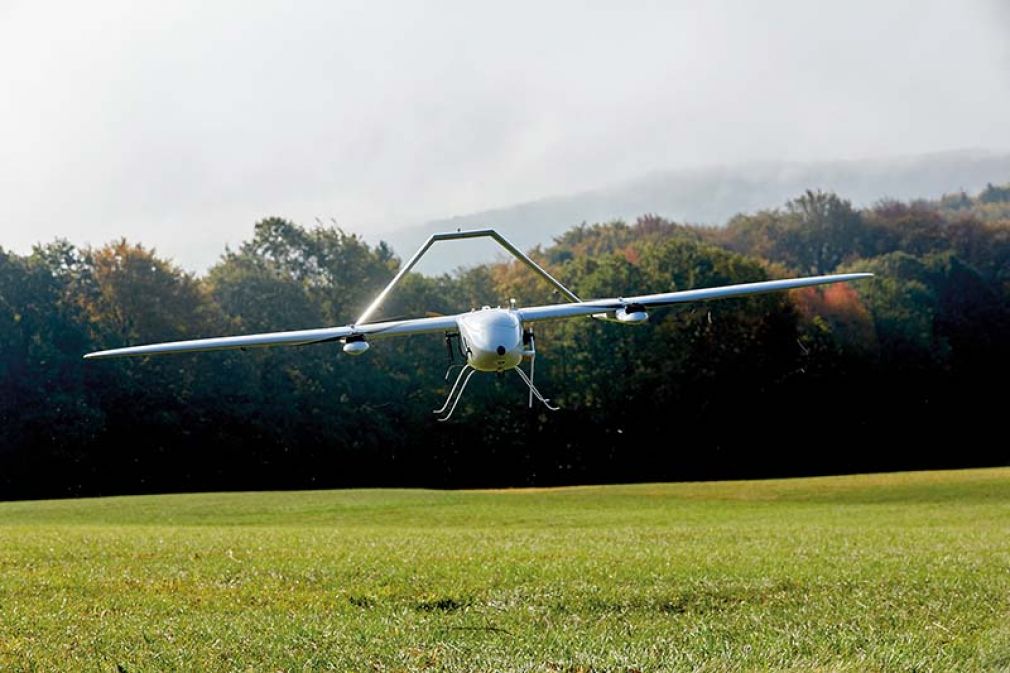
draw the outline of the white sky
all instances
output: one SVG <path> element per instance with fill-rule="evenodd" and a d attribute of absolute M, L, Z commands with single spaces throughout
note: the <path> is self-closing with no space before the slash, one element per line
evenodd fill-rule
<path fill-rule="evenodd" d="M 901 155 L 961 148 L 1010 149 L 1010 14 L 1003 0 L 689 1 L 623 2 L 429 2 L 103 1 L 60 3 L 0 0 L 0 246 L 25 252 L 33 242 L 59 237 L 96 245 L 122 235 L 146 243 L 190 269 L 205 269 L 222 251 L 248 237 L 255 219 L 277 214 L 305 224 L 334 216 L 345 229 L 371 234 L 414 223 L 612 183 L 654 170 L 761 160 L 806 160 Z"/>

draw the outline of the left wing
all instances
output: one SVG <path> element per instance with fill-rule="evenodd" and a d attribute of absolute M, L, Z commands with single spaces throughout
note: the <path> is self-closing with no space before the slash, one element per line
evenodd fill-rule
<path fill-rule="evenodd" d="M 158 355 L 162 354 L 278 346 L 294 346 L 336 341 L 356 336 L 379 337 L 437 332 L 456 329 L 455 316 L 441 316 L 432 318 L 424 318 L 326 328 L 200 339 L 160 343 L 93 352 L 84 355 L 84 359 L 100 359 L 133 356 Z"/>
<path fill-rule="evenodd" d="M 834 283 L 872 277 L 872 273 L 850 273 L 768 281 L 665 293 L 596 300 L 574 303 L 523 308 L 518 310 L 523 322 L 531 322 L 588 315 L 629 307 L 660 307 L 681 303 L 764 293 L 817 285 Z"/>

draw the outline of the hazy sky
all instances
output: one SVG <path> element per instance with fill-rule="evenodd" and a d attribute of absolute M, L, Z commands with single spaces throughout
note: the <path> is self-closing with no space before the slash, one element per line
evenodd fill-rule
<path fill-rule="evenodd" d="M 59 236 L 94 245 L 123 235 L 146 243 L 190 269 L 203 269 L 230 243 L 249 237 L 254 220 L 276 214 L 307 224 L 333 216 L 348 230 L 371 234 L 423 221 L 611 183 L 658 169 L 764 160 L 800 160 L 890 156 L 959 148 L 1010 149 L 1010 17 L 1005 0 L 738 1 L 576 2 L 368 2 L 298 1 L 45 2 L 0 0 L 0 246 L 25 252 L 33 242 Z"/>

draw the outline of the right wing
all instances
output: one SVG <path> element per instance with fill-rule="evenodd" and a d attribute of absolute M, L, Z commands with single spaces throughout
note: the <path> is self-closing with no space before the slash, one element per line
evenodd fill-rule
<path fill-rule="evenodd" d="M 163 354 L 279 346 L 293 346 L 335 341 L 355 336 L 383 337 L 437 332 L 456 329 L 456 316 L 441 316 L 430 318 L 423 318 L 325 328 L 179 341 L 136 346 L 93 352 L 84 355 L 84 359 L 100 359 L 133 356 L 159 355 Z"/>
<path fill-rule="evenodd" d="M 860 279 L 871 277 L 872 273 L 849 273 L 767 281 L 655 294 L 596 300 L 582 302 L 531 307 L 518 309 L 522 320 L 528 322 L 592 315 L 630 306 L 659 307 L 688 302 L 757 294 Z"/>

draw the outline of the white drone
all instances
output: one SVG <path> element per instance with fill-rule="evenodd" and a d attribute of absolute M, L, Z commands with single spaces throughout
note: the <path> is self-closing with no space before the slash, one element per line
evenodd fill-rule
<path fill-rule="evenodd" d="M 458 339 L 457 346 L 465 361 L 442 407 L 434 411 L 445 421 L 452 416 L 473 374 L 478 371 L 502 373 L 513 369 L 529 389 L 529 404 L 532 408 L 534 397 L 549 409 L 556 410 L 534 385 L 535 344 L 532 324 L 541 321 L 582 316 L 630 325 L 648 322 L 647 308 L 713 299 L 755 294 L 867 278 L 871 273 L 855 273 L 777 280 L 674 292 L 583 301 L 495 230 L 487 229 L 435 234 L 409 260 L 354 323 L 347 326 L 169 342 L 86 353 L 84 359 L 96 359 L 287 345 L 291 346 L 341 341 L 344 353 L 359 356 L 369 349 L 369 339 L 427 333 L 444 333 L 451 359 L 453 351 L 452 339 Z M 436 241 L 490 237 L 559 290 L 572 303 L 517 308 L 513 299 L 508 309 L 485 307 L 453 315 L 369 323 L 369 318 L 393 288 Z M 520 366 L 524 358 L 530 361 L 529 375 Z M 455 365 L 450 365 L 446 380 Z"/>

